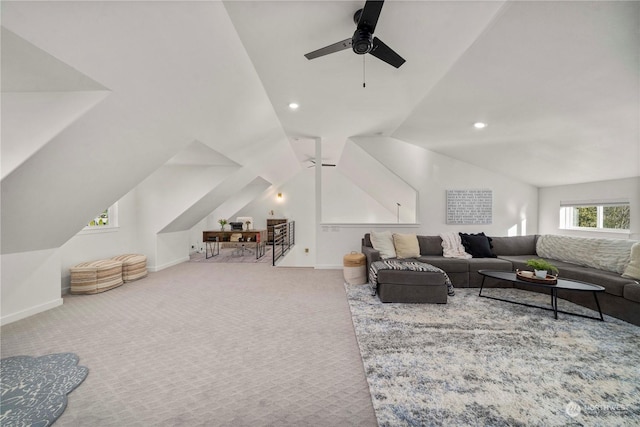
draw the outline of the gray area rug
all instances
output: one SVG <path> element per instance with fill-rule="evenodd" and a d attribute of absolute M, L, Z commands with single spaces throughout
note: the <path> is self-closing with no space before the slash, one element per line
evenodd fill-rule
<path fill-rule="evenodd" d="M 383 304 L 370 294 L 368 286 L 345 285 L 377 419 L 380 426 L 471 425 L 488 426 L 550 426 L 573 425 L 604 426 L 640 425 L 640 328 L 607 316 L 605 322 L 560 314 L 558 321 L 547 311 L 478 297 L 478 289 L 457 289 L 447 304 Z M 541 305 L 549 305 L 549 296 L 513 289 L 487 289 L 486 294 Z M 591 311 L 559 299 L 559 309 L 596 315 Z"/>
<path fill-rule="evenodd" d="M 78 356 L 72 353 L 59 353 L 39 357 L 17 356 L 1 359 L 0 376 L 1 380 L 0 425 L 5 426 L 50 426 L 63 413 L 67 405 L 67 395 L 83 382 L 88 373 L 88 368 L 81 366 L 76 366 L 79 360 Z"/>

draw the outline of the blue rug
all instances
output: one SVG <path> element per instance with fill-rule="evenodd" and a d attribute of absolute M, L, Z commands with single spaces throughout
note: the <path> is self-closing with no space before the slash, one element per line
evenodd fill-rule
<path fill-rule="evenodd" d="M 548 311 L 478 297 L 477 288 L 458 288 L 446 304 L 384 304 L 370 294 L 369 286 L 345 285 L 376 416 L 380 427 L 433 426 L 640 426 L 640 408 L 638 396 L 640 381 L 640 327 L 606 316 L 606 322 L 561 314 L 557 319 Z M 549 295 L 510 288 L 485 289 L 488 295 L 549 307 Z M 564 300 L 559 300 L 560 309 L 594 316 L 594 312 Z"/>
<path fill-rule="evenodd" d="M 74 390 L 86 377 L 88 373 L 88 368 L 81 366 L 77 366 L 79 360 L 78 356 L 72 353 L 58 353 L 39 357 L 21 356 L 10 357 L 1 360 L 0 373 L 1 382 L 0 409 L 0 426 L 50 426 L 64 411 L 67 404 L 67 394 Z"/>

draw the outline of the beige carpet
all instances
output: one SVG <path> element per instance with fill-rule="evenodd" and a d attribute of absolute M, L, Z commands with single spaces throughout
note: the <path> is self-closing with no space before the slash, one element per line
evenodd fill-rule
<path fill-rule="evenodd" d="M 68 407 L 55 426 L 376 426 L 376 421 L 345 295 L 341 271 L 275 268 L 263 263 L 225 264 L 187 262 L 101 294 L 65 297 L 63 306 L 1 328 L 2 357 L 21 355 L 37 356 L 51 353 L 74 352 L 80 357 L 80 364 L 89 368 L 88 379 L 69 395 Z"/>

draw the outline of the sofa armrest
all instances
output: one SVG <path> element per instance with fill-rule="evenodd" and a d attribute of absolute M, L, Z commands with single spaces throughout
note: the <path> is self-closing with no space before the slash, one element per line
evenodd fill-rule
<path fill-rule="evenodd" d="M 371 247 L 367 246 L 362 246 L 362 252 L 366 257 L 366 276 L 368 281 L 369 275 L 369 269 L 372 263 L 376 261 L 381 260 L 380 252 Z"/>

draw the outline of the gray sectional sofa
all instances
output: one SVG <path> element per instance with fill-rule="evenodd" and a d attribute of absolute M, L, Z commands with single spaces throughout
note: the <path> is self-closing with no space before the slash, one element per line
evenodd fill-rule
<path fill-rule="evenodd" d="M 417 235 L 421 255 L 413 260 L 433 265 L 445 271 L 455 287 L 461 288 L 472 287 L 480 287 L 483 277 L 477 271 L 483 269 L 492 270 L 513 271 L 517 269 L 530 270 L 526 265 L 526 261 L 533 258 L 547 259 L 559 269 L 559 277 L 587 282 L 603 286 L 606 291 L 598 296 L 603 313 L 640 326 L 640 280 L 624 277 L 622 273 L 585 265 L 581 262 L 569 262 L 561 260 L 572 257 L 565 257 L 562 252 L 565 246 L 561 236 L 556 248 L 550 252 L 538 235 L 503 237 L 490 237 L 494 257 L 463 259 L 443 257 L 442 239 L 438 236 L 423 236 Z M 558 297 L 592 309 L 597 310 L 591 293 L 567 292 L 559 290 Z M 362 240 L 362 251 L 366 257 L 368 274 L 371 263 L 381 259 L 380 253 L 373 248 L 368 232 Z M 486 278 L 485 287 L 516 287 L 534 291 L 540 289 L 529 285 L 502 281 Z M 597 239 L 586 239 L 592 246 L 584 257 L 598 260 Z M 395 284 L 402 283 L 402 271 L 387 273 L 396 275 Z M 550 254 L 557 254 L 556 258 L 542 256 Z M 581 243 L 580 238 L 566 238 L 578 239 L 577 244 Z M 553 238 L 545 239 L 553 243 Z M 538 254 L 539 248 L 543 255 Z"/>

